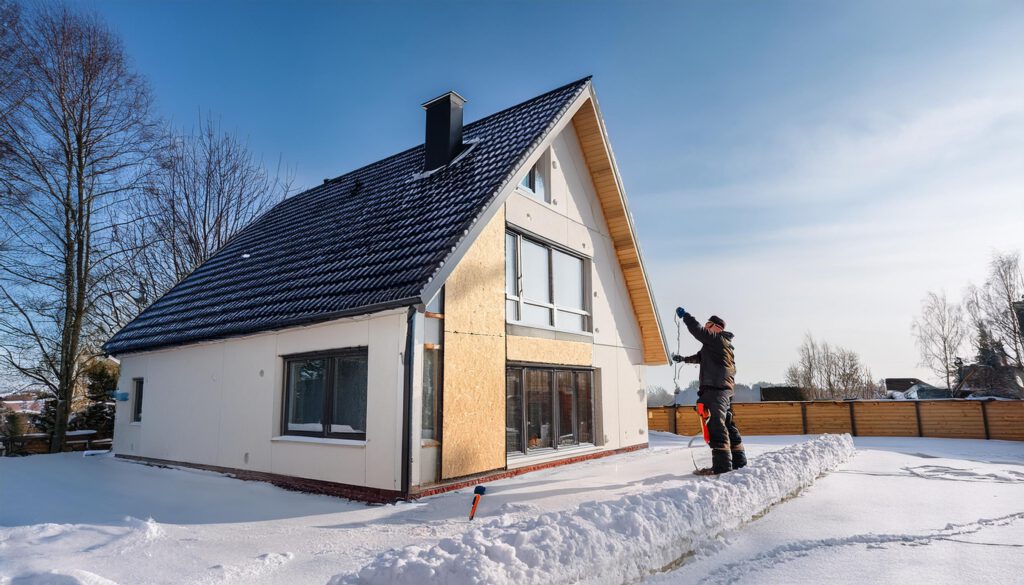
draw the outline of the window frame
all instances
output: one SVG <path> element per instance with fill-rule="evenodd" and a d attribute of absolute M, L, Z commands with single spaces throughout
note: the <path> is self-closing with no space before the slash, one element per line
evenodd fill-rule
<path fill-rule="evenodd" d="M 515 287 L 515 294 L 511 294 L 506 282 L 506 322 L 527 327 L 534 327 L 587 335 L 592 334 L 593 329 L 591 295 L 591 285 L 592 259 L 549 241 L 512 228 L 509 225 L 506 229 L 506 245 L 508 236 L 513 236 L 515 243 L 514 259 Z M 524 240 L 546 249 L 548 269 L 547 280 L 549 302 L 527 298 L 523 295 L 522 244 Z M 558 305 L 555 300 L 555 252 L 559 252 L 581 261 L 581 288 L 583 309 Z M 543 308 L 550 311 L 551 318 L 548 325 L 539 324 L 522 320 L 524 305 Z M 559 312 L 573 314 L 583 317 L 583 329 L 559 327 Z M 509 301 L 515 303 L 515 315 L 510 314 Z M 506 279 L 508 270 L 508 250 L 506 250 Z"/>
<path fill-rule="evenodd" d="M 135 423 L 142 423 L 142 410 L 144 390 L 144 378 L 132 378 L 132 409 L 130 422 Z"/>
<path fill-rule="evenodd" d="M 517 185 L 517 188 L 525 194 L 535 200 L 548 205 L 552 204 L 553 199 L 551 191 L 551 162 L 550 149 L 547 149 L 538 159 L 523 178 Z M 536 178 L 539 173 L 545 188 L 544 193 L 537 193 L 536 188 Z"/>
<path fill-rule="evenodd" d="M 345 439 L 365 441 L 368 429 L 358 432 L 332 432 L 330 418 L 333 414 L 336 369 L 333 358 L 342 357 L 365 357 L 367 361 L 366 393 L 368 402 L 369 388 L 369 357 L 368 346 L 351 347 L 286 355 L 281 356 L 283 368 L 282 413 L 280 429 L 281 436 L 299 436 L 328 439 Z M 291 362 L 321 359 L 326 360 L 324 381 L 325 385 L 323 407 L 321 418 L 322 431 L 302 431 L 289 429 L 290 410 L 289 403 L 291 379 Z"/>
<path fill-rule="evenodd" d="M 594 389 L 594 368 L 581 366 L 570 367 L 561 365 L 509 362 L 506 367 L 506 403 L 508 399 L 508 372 L 514 370 L 518 372 L 519 399 L 522 411 L 518 429 L 523 447 L 522 451 L 510 451 L 506 433 L 506 458 L 525 457 L 546 453 L 597 445 L 594 429 L 590 429 L 592 441 L 586 442 L 580 440 L 579 426 L 581 418 L 579 404 L 579 387 L 576 381 L 579 374 L 589 375 L 590 398 L 588 419 L 593 427 L 596 420 L 596 409 Z M 552 446 L 533 448 L 529 448 L 528 427 L 528 408 L 526 382 L 526 370 L 549 370 L 549 394 L 552 406 L 552 421 L 551 438 Z M 571 431 L 575 442 L 561 445 L 562 431 L 558 384 L 557 380 L 559 372 L 568 372 L 573 380 L 575 409 L 572 415 L 573 427 Z"/>

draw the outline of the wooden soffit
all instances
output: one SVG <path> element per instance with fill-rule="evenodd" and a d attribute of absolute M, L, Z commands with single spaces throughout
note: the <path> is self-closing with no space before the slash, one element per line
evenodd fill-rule
<path fill-rule="evenodd" d="M 669 363 L 666 345 L 651 290 L 643 264 L 632 220 L 629 214 L 617 169 L 609 145 L 603 123 L 592 98 L 586 100 L 574 114 L 572 121 L 592 179 L 624 278 L 635 314 L 641 330 L 644 363 L 648 365 L 664 365 Z"/>

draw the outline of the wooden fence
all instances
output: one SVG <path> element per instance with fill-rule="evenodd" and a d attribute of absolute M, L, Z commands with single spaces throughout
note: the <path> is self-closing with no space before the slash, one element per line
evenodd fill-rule
<path fill-rule="evenodd" d="M 1024 401 L 969 400 L 873 401 L 825 401 L 733 403 L 735 422 L 743 435 L 771 435 L 849 433 L 855 436 L 907 436 L 1015 440 L 1024 441 Z M 694 405 L 648 408 L 648 425 L 650 430 L 671 432 L 681 435 L 697 435 L 700 429 Z"/>

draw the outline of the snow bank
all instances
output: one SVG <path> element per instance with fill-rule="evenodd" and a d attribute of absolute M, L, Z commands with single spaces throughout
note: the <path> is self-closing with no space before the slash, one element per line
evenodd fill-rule
<path fill-rule="evenodd" d="M 717 478 L 698 478 L 679 487 L 652 490 L 642 495 L 629 495 L 616 501 L 584 503 L 575 510 L 550 513 L 518 523 L 505 517 L 429 548 L 414 546 L 385 552 L 355 574 L 333 576 L 328 585 L 478 584 L 569 583 L 617 584 L 635 580 L 668 565 L 693 549 L 696 543 L 741 524 L 813 482 L 820 475 L 835 468 L 855 453 L 850 435 L 823 435 L 817 439 L 758 456 L 748 467 Z"/>

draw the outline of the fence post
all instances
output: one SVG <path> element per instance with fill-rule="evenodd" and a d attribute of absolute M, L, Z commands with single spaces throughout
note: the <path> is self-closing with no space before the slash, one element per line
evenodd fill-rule
<path fill-rule="evenodd" d="M 918 436 L 923 438 L 923 429 L 921 417 L 920 403 L 919 399 L 914 401 Z"/>
<path fill-rule="evenodd" d="M 858 436 L 857 433 L 856 420 L 855 416 L 854 401 L 849 401 L 849 412 L 851 427 L 851 432 L 852 436 Z"/>
<path fill-rule="evenodd" d="M 806 402 L 802 401 L 800 402 L 802 421 L 802 434 L 808 434 L 808 424 L 806 408 Z"/>
<path fill-rule="evenodd" d="M 985 435 L 985 439 L 988 440 L 991 438 L 990 433 L 989 423 L 987 415 L 987 404 L 988 400 L 981 400 L 981 409 L 984 426 Z"/>

